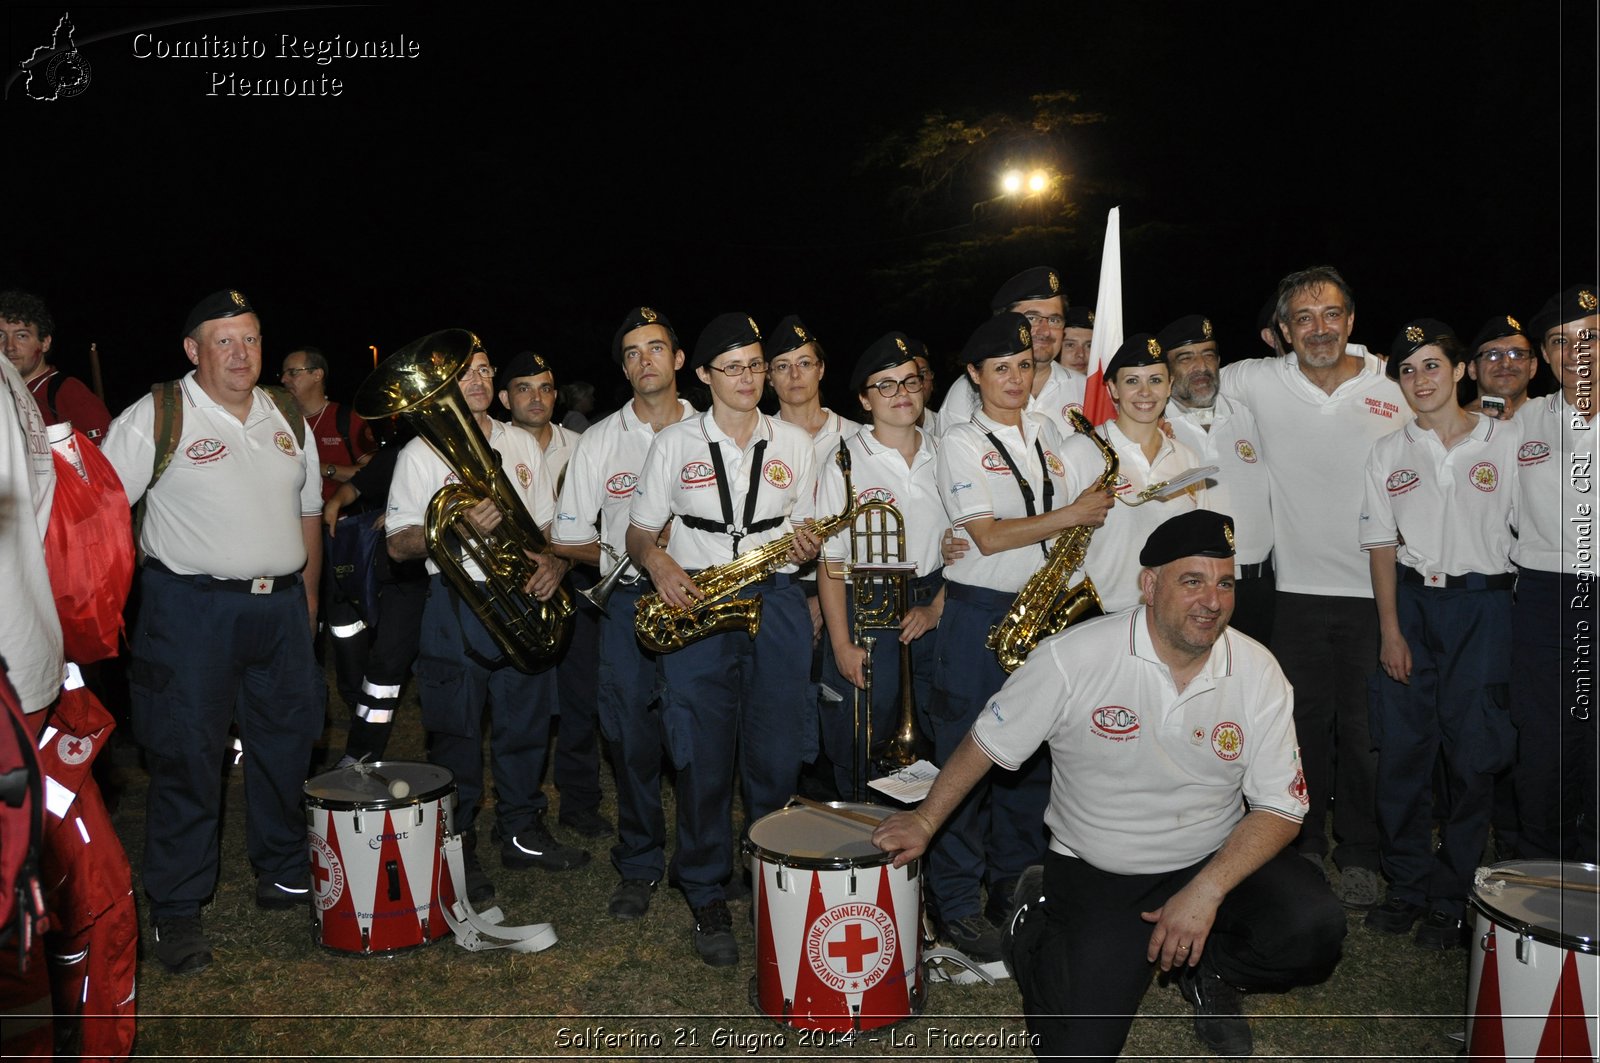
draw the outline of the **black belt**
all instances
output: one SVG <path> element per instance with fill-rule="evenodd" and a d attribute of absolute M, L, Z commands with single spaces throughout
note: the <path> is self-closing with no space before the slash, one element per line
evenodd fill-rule
<path fill-rule="evenodd" d="M 1252 578 L 1258 578 L 1272 573 L 1273 569 L 1270 554 L 1268 558 L 1259 563 L 1238 565 L 1237 579 Z"/>
<path fill-rule="evenodd" d="M 946 592 L 947 600 L 963 601 L 979 607 L 992 610 L 997 609 L 1003 611 L 1009 609 L 1016 597 L 1017 592 L 1001 591 L 951 580 L 946 582 Z"/>
<path fill-rule="evenodd" d="M 304 576 L 299 572 L 278 576 L 245 579 L 222 579 L 203 574 L 181 574 L 175 572 L 156 558 L 147 558 L 144 566 L 171 577 L 206 589 L 258 594 L 272 594 L 284 592 L 301 585 Z"/>
<path fill-rule="evenodd" d="M 1484 574 L 1480 573 L 1466 573 L 1461 575 L 1440 577 L 1430 580 L 1411 568 L 1402 565 L 1397 567 L 1404 582 L 1428 587 L 1432 589 L 1505 590 L 1514 589 L 1517 574 L 1511 573 Z"/>

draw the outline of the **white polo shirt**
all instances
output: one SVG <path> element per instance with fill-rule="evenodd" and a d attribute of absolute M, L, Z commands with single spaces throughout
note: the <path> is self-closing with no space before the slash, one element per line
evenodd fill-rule
<path fill-rule="evenodd" d="M 1169 518 L 1196 508 L 1209 508 L 1204 485 L 1198 485 L 1167 501 L 1150 501 L 1131 507 L 1118 501 L 1111 509 L 1104 524 L 1094 532 L 1084 560 L 1084 570 L 1093 581 L 1106 613 L 1117 612 L 1139 603 L 1138 575 L 1143 566 L 1137 560 L 1150 533 Z M 1100 427 L 1102 435 L 1118 454 L 1120 469 L 1113 489 L 1118 497 L 1133 501 L 1138 493 L 1151 484 L 1171 479 L 1199 464 L 1187 446 L 1160 434 L 1160 447 L 1154 461 L 1147 460 L 1141 447 L 1122 432 L 1113 420 Z M 1104 472 L 1104 461 L 1096 449 L 1096 478 Z"/>
<path fill-rule="evenodd" d="M 1104 467 L 1092 443 L 1075 435 L 1063 441 L 1052 422 L 1040 414 L 1023 413 L 1020 428 L 1002 425 L 977 411 L 966 423 L 953 426 L 939 442 L 937 457 L 938 478 L 947 515 L 958 528 L 975 518 L 1011 519 L 1028 516 L 1024 498 L 1007 464 L 984 432 L 992 433 L 1004 446 L 1032 489 L 1036 515 L 1045 512 L 1043 493 L 1046 471 L 1041 469 L 1036 441 L 1042 446 L 1053 491 L 1051 510 L 1069 505 Z M 985 555 L 973 545 L 964 556 L 945 568 L 946 580 L 1003 592 L 1018 592 L 1045 560 L 1039 543 Z M 1053 539 L 1042 544 L 1047 550 Z"/>
<path fill-rule="evenodd" d="M 654 532 L 676 514 L 687 514 L 722 524 L 724 520 L 710 449 L 718 446 L 726 469 L 735 524 L 742 523 L 750 476 L 749 462 L 759 441 L 767 440 L 759 472 L 757 501 L 752 520 L 757 522 L 778 516 L 789 523 L 742 536 L 738 549 L 740 556 L 785 534 L 815 515 L 815 468 L 812 439 L 804 430 L 762 414 L 745 448 L 741 448 L 718 426 L 710 410 L 662 429 L 652 442 L 636 487 L 629 517 L 631 524 Z M 695 528 L 675 521 L 667 546 L 668 554 L 686 570 L 695 571 L 733 560 L 733 538 L 724 531 L 710 532 Z M 793 573 L 796 567 L 790 563 L 778 571 Z"/>
<path fill-rule="evenodd" d="M 942 565 L 940 541 L 948 520 L 944 509 L 937 471 L 937 448 L 929 432 L 919 432 L 919 447 L 909 466 L 899 451 L 880 443 L 869 426 L 864 428 L 847 442 L 852 464 L 852 485 L 858 504 L 880 501 L 894 506 L 900 511 L 905 542 L 905 560 L 915 563 L 919 577 L 939 571 Z M 841 511 L 845 502 L 843 477 L 835 462 L 830 461 L 818 470 L 817 512 L 829 515 Z M 826 541 L 822 556 L 831 562 L 851 559 L 849 532 L 842 532 Z"/>
<path fill-rule="evenodd" d="M 548 444 L 542 449 L 545 465 L 552 485 L 562 483 L 562 475 L 568 465 L 578 441 L 582 438 L 582 433 L 575 432 L 558 424 L 551 424 L 552 433 Z M 526 431 L 512 422 L 510 426 Z"/>
<path fill-rule="evenodd" d="M 625 556 L 629 507 L 651 444 L 656 434 L 650 423 L 639 418 L 631 400 L 618 411 L 604 418 L 576 438 L 557 506 L 552 541 L 577 547 L 602 540 L 621 556 Z M 693 407 L 680 397 L 681 420 L 696 416 Z M 603 561 L 600 569 L 609 572 L 610 562 Z"/>
<path fill-rule="evenodd" d="M 1039 363 L 1036 372 L 1048 369 L 1049 377 L 1037 395 L 1031 395 L 1024 412 L 1041 414 L 1049 419 L 1064 439 L 1076 431 L 1067 416 L 1070 409 L 1082 412 L 1087 378 L 1064 368 L 1057 363 Z M 963 369 L 958 378 L 951 386 L 937 414 L 937 430 L 941 436 L 956 425 L 970 420 L 973 414 L 982 408 L 978 392 Z"/>
<path fill-rule="evenodd" d="M 1558 393 L 1527 401 L 1517 412 L 1514 421 L 1521 429 L 1522 440 L 1518 455 L 1520 502 L 1518 509 L 1518 538 L 1510 554 L 1517 565 L 1538 571 L 1570 574 L 1579 570 L 1580 553 L 1593 557 L 1596 511 L 1595 468 L 1597 420 L 1587 420 Z M 1592 560 L 1582 567 L 1593 572 Z"/>
<path fill-rule="evenodd" d="M 1207 432 L 1201 411 L 1184 407 L 1176 399 L 1169 401 L 1166 414 L 1178 440 L 1185 444 L 1194 454 L 1199 465 L 1217 465 L 1219 470 L 1208 482 L 1205 508 L 1232 516 L 1235 526 L 1236 566 L 1260 563 L 1272 553 L 1274 539 L 1267 458 L 1254 416 L 1248 407 L 1219 394 L 1212 409 L 1210 427 Z"/>
<path fill-rule="evenodd" d="M 1229 628 L 1218 638 L 1200 671 L 1180 693 L 1154 647 L 1144 606 L 1128 612 L 1083 623 L 1042 641 L 978 716 L 971 733 L 990 759 L 1014 771 L 1043 743 L 1048 742 L 1053 766 L 1050 801 L 1045 818 L 1054 851 L 1079 857 L 1100 870 L 1118 874 L 1159 874 L 1192 865 L 1219 849 L 1244 814 L 1241 797 L 1254 809 L 1299 822 L 1308 806 L 1292 713 L 1292 692 L 1275 659 L 1261 644 Z"/>
<path fill-rule="evenodd" d="M 1445 576 L 1506 573 L 1513 570 L 1510 555 L 1518 485 L 1516 462 L 1521 436 L 1515 421 L 1503 422 L 1479 415 L 1470 433 L 1447 451 L 1434 432 L 1413 422 L 1375 442 L 1369 455 L 1364 503 L 1359 522 L 1359 544 L 1363 550 L 1397 545 L 1397 560 L 1432 583 Z"/>
<path fill-rule="evenodd" d="M 56 477 L 45 421 L 25 382 L 9 359 L 0 356 L 0 484 L 4 484 L 6 512 L 0 520 L 0 585 L 5 588 L 4 606 L 0 606 L 0 653 L 25 713 L 39 712 L 53 703 L 61 691 L 64 664 L 62 635 L 42 544 L 51 514 Z"/>
<path fill-rule="evenodd" d="M 1248 406 L 1256 421 L 1265 451 L 1272 455 L 1269 467 L 1274 528 L 1274 562 L 1277 590 L 1302 594 L 1372 598 L 1368 561 L 1347 530 L 1358 520 L 1364 494 L 1365 462 L 1373 442 L 1413 419 L 1397 383 L 1385 376 L 1382 362 L 1359 345 L 1348 345 L 1346 356 L 1360 358 L 1360 371 L 1329 395 L 1304 376 L 1294 352 L 1280 358 L 1251 359 L 1222 367 L 1222 392 Z"/>
<path fill-rule="evenodd" d="M 424 438 L 418 437 L 407 443 L 398 456 L 388 498 L 386 527 L 389 537 L 406 528 L 425 526 L 427 508 L 433 496 L 443 487 L 461 482 L 460 478 Z M 498 421 L 491 421 L 490 446 L 502 457 L 502 468 L 536 525 L 543 530 L 552 523 L 555 510 L 552 482 L 537 442 L 531 434 Z M 464 566 L 471 579 L 482 581 L 485 575 L 474 562 L 467 560 Z M 437 574 L 439 570 L 430 555 L 426 565 L 428 573 Z"/>
<path fill-rule="evenodd" d="M 182 433 L 169 464 L 148 498 L 140 539 L 144 553 L 177 573 L 238 580 L 298 573 L 307 563 L 301 518 L 322 514 L 320 465 L 315 439 L 302 418 L 304 448 L 296 444 L 294 432 L 270 396 L 257 386 L 245 423 L 211 399 L 190 372 L 181 381 Z M 154 396 L 148 393 L 119 415 L 108 430 L 103 452 L 115 467 L 132 505 L 145 495 L 156 457 Z"/>

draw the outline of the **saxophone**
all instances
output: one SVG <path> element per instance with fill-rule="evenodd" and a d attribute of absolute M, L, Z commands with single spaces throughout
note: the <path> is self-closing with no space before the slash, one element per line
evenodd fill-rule
<path fill-rule="evenodd" d="M 743 599 L 732 597 L 743 588 L 768 577 L 786 564 L 797 533 L 790 532 L 726 563 L 704 569 L 693 579 L 705 596 L 688 608 L 672 607 L 654 592 L 641 596 L 637 604 L 635 628 L 639 643 L 655 653 L 670 653 L 709 635 L 742 629 L 753 639 L 760 630 L 762 601 L 759 595 Z M 851 459 L 845 443 L 841 440 L 836 460 L 844 478 L 845 507 L 839 514 L 814 521 L 810 530 L 824 540 L 852 523 L 856 504 L 851 481 Z"/>
<path fill-rule="evenodd" d="M 1097 591 L 1087 575 L 1075 587 L 1067 584 L 1073 572 L 1081 568 L 1095 528 L 1077 525 L 1059 534 L 1044 564 L 1029 578 L 1003 619 L 990 630 L 985 644 L 994 652 L 1001 668 L 1009 674 L 1019 667 L 1039 641 L 1083 619 L 1101 615 L 1104 611 Z M 1118 475 L 1120 461 L 1114 449 L 1094 431 L 1093 425 L 1076 409 L 1068 413 L 1075 428 L 1099 448 L 1105 460 L 1105 469 L 1094 485 L 1102 491 L 1110 487 Z"/>

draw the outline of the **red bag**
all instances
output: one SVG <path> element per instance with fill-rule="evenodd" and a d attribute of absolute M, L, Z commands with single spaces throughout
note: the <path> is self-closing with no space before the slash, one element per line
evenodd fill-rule
<path fill-rule="evenodd" d="M 84 665 L 116 655 L 124 625 L 123 609 L 131 584 L 135 561 L 130 509 L 124 490 L 112 464 L 82 432 L 75 430 L 77 447 L 88 481 L 59 453 L 55 453 L 56 485 L 53 507 L 44 545 L 46 562 L 61 623 L 66 659 Z"/>

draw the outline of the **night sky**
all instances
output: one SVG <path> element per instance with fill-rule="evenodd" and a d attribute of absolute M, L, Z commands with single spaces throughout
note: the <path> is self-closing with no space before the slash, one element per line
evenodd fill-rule
<path fill-rule="evenodd" d="M 1154 330 L 1186 312 L 1215 319 L 1226 358 L 1258 354 L 1253 317 L 1281 274 L 1324 261 L 1339 266 L 1357 291 L 1356 339 L 1380 350 L 1405 318 L 1438 315 L 1469 336 L 1490 313 L 1530 316 L 1550 292 L 1596 275 L 1595 4 L 1527 3 L 1058 3 L 1015 8 L 1015 21 L 995 21 L 1000 5 L 819 4 L 797 7 L 545 5 L 557 14 L 451 5 L 248 9 L 221 19 L 195 8 L 69 7 L 91 79 L 80 95 L 41 103 L 13 76 L 4 103 L 9 176 L 0 285 L 42 293 L 57 317 L 56 362 L 87 377 L 87 344 L 100 344 L 112 408 L 186 369 L 177 332 L 197 298 L 225 285 L 247 291 L 263 316 L 270 379 L 292 344 L 317 343 L 334 359 L 334 396 L 352 393 L 376 345 L 385 353 L 434 328 L 471 327 L 497 355 L 530 346 L 607 392 L 620 382 L 604 356 L 622 311 L 643 302 L 671 316 L 687 346 L 712 314 L 744 309 L 765 326 L 797 311 L 845 366 L 883 330 L 903 328 L 948 357 L 987 311 L 988 294 L 1010 273 L 1043 260 L 1061 267 L 1073 302 L 1093 303 L 1106 207 L 1122 206 L 1127 328 Z M 1006 204 L 974 212 L 1006 165 L 1042 150 L 1017 136 L 976 152 L 914 211 L 902 209 L 915 178 L 895 152 L 934 111 L 973 124 L 993 114 L 1031 115 L 1030 97 L 1060 89 L 1106 120 L 1072 129 L 1054 141 L 1076 219 L 1043 240 L 1002 238 L 1028 215 Z M 282 36 L 323 40 L 416 41 L 417 59 L 339 59 L 327 65 L 278 56 Z M 342 96 L 209 96 L 214 73 L 243 80 L 341 78 Z M 49 40 L 63 7 L 11 6 L 5 19 L 10 70 Z M 142 50 L 209 37 L 261 42 L 266 59 L 135 57 L 139 30 Z M 910 292 L 905 267 L 944 246 L 933 288 Z"/>

